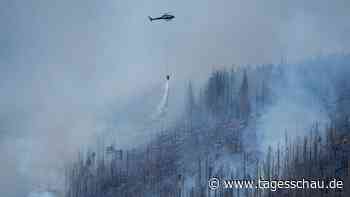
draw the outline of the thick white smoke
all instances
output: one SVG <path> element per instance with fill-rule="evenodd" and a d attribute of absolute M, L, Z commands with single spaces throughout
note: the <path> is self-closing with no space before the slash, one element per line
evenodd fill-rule
<path fill-rule="evenodd" d="M 300 73 L 296 72 L 295 66 L 291 68 L 287 70 L 285 81 L 286 85 L 282 86 L 276 83 L 273 88 L 274 90 L 274 104 L 268 108 L 258 120 L 257 134 L 260 141 L 260 147 L 262 151 L 267 151 L 268 146 L 277 147 L 278 144 L 283 145 L 286 132 L 289 137 L 293 138 L 306 136 L 310 133 L 310 129 L 317 124 L 320 126 L 325 126 L 328 121 L 327 111 L 322 103 L 318 95 L 316 95 L 309 90 L 303 80 Z M 329 79 L 323 78 L 321 79 L 325 81 Z M 319 76 L 319 74 L 315 74 L 315 76 Z M 319 79 L 317 77 L 317 84 Z"/>
<path fill-rule="evenodd" d="M 48 182 L 45 175 L 52 171 L 56 172 L 61 163 L 75 156 L 76 149 L 90 143 L 105 125 L 104 114 L 114 113 L 110 106 L 115 103 L 121 108 L 133 98 L 141 99 L 137 95 L 150 87 L 155 81 L 155 76 L 161 75 L 165 57 L 171 62 L 178 81 L 172 84 L 171 97 L 169 101 L 169 84 L 166 84 L 166 89 L 155 115 L 168 111 L 167 116 L 171 114 L 171 109 L 181 109 L 180 83 L 192 76 L 194 81 L 205 80 L 213 65 L 268 63 L 285 56 L 289 59 L 308 57 L 327 48 L 326 52 L 349 51 L 349 41 L 348 37 L 349 23 L 348 1 L 342 0 L 329 2 L 325 0 L 295 1 L 227 1 L 157 1 L 151 4 L 146 1 L 83 1 L 79 0 L 73 1 L 64 0 L 52 2 L 46 1 L 25 1 L 13 0 L 0 2 L 1 45 L 0 50 L 0 153 L 2 161 L 0 165 L 0 194 L 9 197 L 25 196 L 37 183 Z M 119 137 L 120 146 L 136 144 L 129 139 L 140 139 L 149 133 L 139 131 L 132 120 L 138 118 L 140 113 L 148 118 L 154 109 L 139 110 L 145 106 L 144 101 L 134 106 L 136 113 L 123 113 L 115 115 L 119 128 L 111 127 L 112 132 Z M 164 11 L 173 11 L 177 18 L 174 22 L 155 25 L 149 23 L 147 16 L 160 14 Z M 269 128 L 274 119 L 269 119 L 271 124 L 265 123 L 265 130 L 273 132 Z M 276 114 L 281 111 L 277 107 L 268 114 Z M 168 41 L 169 48 L 164 48 L 164 40 Z"/>

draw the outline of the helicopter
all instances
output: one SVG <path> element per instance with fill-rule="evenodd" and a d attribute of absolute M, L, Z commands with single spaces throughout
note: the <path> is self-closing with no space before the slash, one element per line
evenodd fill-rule
<path fill-rule="evenodd" d="M 168 13 L 164 13 L 162 16 L 155 18 L 150 17 L 152 16 L 148 16 L 148 17 L 151 22 L 155 20 L 162 20 L 169 21 L 175 18 L 175 16 Z"/>

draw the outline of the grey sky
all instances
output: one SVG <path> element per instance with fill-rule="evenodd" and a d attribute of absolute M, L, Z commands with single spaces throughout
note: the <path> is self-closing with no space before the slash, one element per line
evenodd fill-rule
<path fill-rule="evenodd" d="M 320 54 L 350 51 L 350 2 L 346 0 L 295 0 L 291 1 L 269 0 L 206 0 L 188 1 L 170 0 L 141 1 L 131 0 L 125 1 L 113 0 L 97 1 L 91 0 L 59 1 L 37 0 L 1 0 L 0 5 L 0 114 L 1 121 L 0 140 L 1 153 L 8 161 L 3 170 L 8 176 L 9 183 L 27 179 L 41 182 L 40 173 L 27 172 L 33 169 L 45 172 L 55 166 L 57 157 L 66 158 L 70 151 L 87 142 L 100 126 L 95 116 L 111 104 L 122 105 L 134 96 L 146 91 L 163 80 L 168 68 L 170 73 L 174 76 L 172 83 L 180 86 L 188 79 L 203 80 L 211 69 L 216 66 L 239 64 L 257 64 L 279 62 L 282 57 L 292 61 Z M 168 23 L 148 22 L 147 15 L 156 16 L 169 11 L 177 16 L 174 21 Z M 0 183 L 0 188 L 9 188 L 6 193 L 14 195 L 13 188 L 8 187 L 2 179 Z M 10 154 L 11 149 L 16 153 Z"/>

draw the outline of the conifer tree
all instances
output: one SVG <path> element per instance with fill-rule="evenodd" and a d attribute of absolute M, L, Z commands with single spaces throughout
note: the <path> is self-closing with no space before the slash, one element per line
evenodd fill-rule
<path fill-rule="evenodd" d="M 246 69 L 244 72 L 242 84 L 240 90 L 239 97 L 240 101 L 239 106 L 240 119 L 243 121 L 248 121 L 250 113 L 250 104 L 249 100 L 248 83 L 247 74 Z"/>

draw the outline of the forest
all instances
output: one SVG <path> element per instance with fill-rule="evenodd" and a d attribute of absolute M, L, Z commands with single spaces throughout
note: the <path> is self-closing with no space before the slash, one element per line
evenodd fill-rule
<path fill-rule="evenodd" d="M 213 197 L 314 196 L 346 197 L 350 195 L 350 77 L 350 54 L 335 54 L 310 58 L 296 63 L 289 63 L 282 59 L 279 64 L 231 66 L 212 71 L 204 86 L 199 87 L 189 80 L 186 87 L 183 115 L 171 124 L 158 128 L 157 134 L 147 143 L 128 149 L 120 149 L 97 138 L 95 148 L 80 151 L 75 160 L 65 164 L 65 197 L 139 197 L 144 196 L 165 197 Z M 212 177 L 219 177 L 223 179 L 266 180 L 296 180 L 307 179 L 331 181 L 334 177 L 344 182 L 344 189 L 279 189 L 275 191 L 268 189 L 225 189 L 209 190 L 208 179 Z"/>

